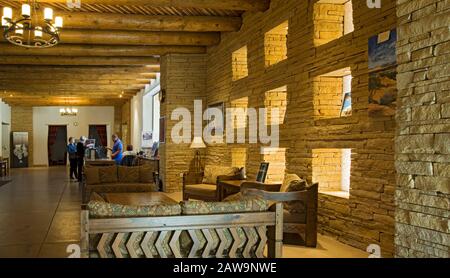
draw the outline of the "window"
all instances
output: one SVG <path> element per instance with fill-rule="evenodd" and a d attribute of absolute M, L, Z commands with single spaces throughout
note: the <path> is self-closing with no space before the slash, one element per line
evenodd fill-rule
<path fill-rule="evenodd" d="M 265 48 L 265 66 L 269 67 L 282 61 L 287 59 L 287 48 L 288 26 L 288 21 L 285 21 L 280 25 L 271 30 L 265 34 L 264 44 Z"/>
<path fill-rule="evenodd" d="M 325 119 L 352 116 L 352 100 L 351 96 L 352 86 L 351 68 L 343 68 L 314 78 L 313 83 L 313 87 L 314 95 L 313 93 L 314 115 L 315 119 Z"/>
<path fill-rule="evenodd" d="M 232 80 L 235 81 L 244 78 L 248 76 L 248 67 L 247 50 L 247 46 L 245 46 L 241 48 L 232 53 Z"/>
<path fill-rule="evenodd" d="M 319 0 L 314 6 L 314 43 L 316 47 L 332 41 L 354 31 L 352 1 L 348 0 Z"/>
<path fill-rule="evenodd" d="M 319 190 L 321 193 L 333 195 L 340 197 L 348 198 L 350 189 L 351 159 L 351 149 L 313 149 L 312 154 L 312 165 L 313 183 L 319 183 Z"/>
<path fill-rule="evenodd" d="M 159 98 L 160 90 L 160 85 L 156 86 L 146 94 L 143 97 L 143 102 L 142 129 L 143 133 L 152 133 L 152 140 L 143 140 L 143 148 L 151 148 L 153 143 L 159 141 L 159 129 L 160 121 L 159 123 L 160 115 L 160 102 Z"/>

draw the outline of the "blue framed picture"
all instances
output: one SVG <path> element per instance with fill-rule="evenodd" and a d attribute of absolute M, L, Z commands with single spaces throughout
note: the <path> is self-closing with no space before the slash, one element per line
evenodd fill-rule
<path fill-rule="evenodd" d="M 392 30 L 378 34 L 370 38 L 369 37 L 368 54 L 368 66 L 370 71 L 376 71 L 384 69 L 384 68 L 396 65 L 397 61 L 396 55 L 396 51 L 397 33 L 396 29 Z"/>

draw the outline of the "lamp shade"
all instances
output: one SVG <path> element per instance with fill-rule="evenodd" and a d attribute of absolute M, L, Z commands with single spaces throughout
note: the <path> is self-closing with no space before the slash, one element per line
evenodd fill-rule
<path fill-rule="evenodd" d="M 193 149 L 199 149 L 206 148 L 206 146 L 203 141 L 202 137 L 194 137 L 194 138 L 191 144 L 190 148 Z"/>

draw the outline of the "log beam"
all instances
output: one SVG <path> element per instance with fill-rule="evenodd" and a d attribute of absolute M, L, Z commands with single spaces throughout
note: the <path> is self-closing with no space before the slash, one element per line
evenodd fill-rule
<path fill-rule="evenodd" d="M 46 74 L 52 73 L 79 74 L 94 74 L 98 75 L 109 74 L 121 74 L 125 75 L 132 74 L 139 74 L 155 73 L 160 71 L 160 65 L 146 66 L 85 66 L 81 65 L 71 66 L 43 65 L 2 65 L 0 68 L 0 73 L 34 74 L 39 74 L 37 73 Z"/>
<path fill-rule="evenodd" d="M 71 12 L 67 12 L 57 11 L 58 16 L 63 16 L 65 28 L 72 29 L 85 29 L 108 30 L 124 30 L 147 31 L 173 31 L 196 32 L 234 32 L 239 30 L 242 24 L 242 17 L 195 16 L 156 16 L 128 14 L 107 13 Z"/>
<path fill-rule="evenodd" d="M 212 0 L 208 1 L 202 0 L 154 0 L 150 1 L 146 0 L 82 0 L 82 4 L 97 4 L 106 5 L 129 6 L 159 7 L 171 8 L 175 7 L 180 8 L 215 9 L 245 11 L 264 11 L 268 9 L 270 4 L 270 0 Z M 57 3 L 67 5 L 67 0 L 39 0 L 43 3 Z"/>
<path fill-rule="evenodd" d="M 5 55 L 34 56 L 87 56 L 110 57 L 143 57 L 162 56 L 168 54 L 201 54 L 206 53 L 206 48 L 202 46 L 117 46 L 91 45 L 61 44 L 51 48 L 39 49 L 22 48 L 8 43 L 0 43 L 0 54 Z"/>
<path fill-rule="evenodd" d="M 74 30 L 64 29 L 60 35 L 61 43 L 66 44 L 89 44 L 112 45 L 143 45 L 152 46 L 165 45 L 188 46 L 210 46 L 219 44 L 220 40 L 220 33 L 194 32 L 154 32 L 132 31 L 88 30 Z"/>
<path fill-rule="evenodd" d="M 97 66 L 106 65 L 114 66 L 112 65 L 118 65 L 122 66 L 126 65 L 130 66 L 141 65 L 159 65 L 159 59 L 151 57 L 81 57 L 77 57 L 69 56 L 65 57 L 55 56 L 0 56 L 0 64 L 5 65 L 3 64 L 15 65 L 19 64 L 28 65 L 93 65 Z"/>

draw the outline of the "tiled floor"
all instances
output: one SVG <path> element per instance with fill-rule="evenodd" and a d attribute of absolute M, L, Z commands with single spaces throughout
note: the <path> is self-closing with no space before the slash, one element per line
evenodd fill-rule
<path fill-rule="evenodd" d="M 12 182 L 0 187 L 0 257 L 68 257 L 66 250 L 69 245 L 79 243 L 80 231 L 80 204 L 81 196 L 77 182 L 70 182 L 67 177 L 67 170 L 63 167 L 51 168 L 13 169 L 12 174 Z M 284 246 L 284 258 L 319 258 L 342 257 L 368 257 L 367 253 L 338 242 L 331 238 L 319 235 L 319 243 L 317 248 L 307 248 L 292 246 Z M 181 193 L 169 194 L 174 199 L 181 199 Z"/>

